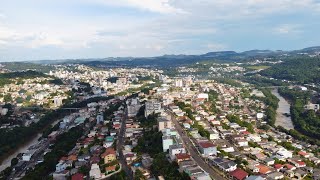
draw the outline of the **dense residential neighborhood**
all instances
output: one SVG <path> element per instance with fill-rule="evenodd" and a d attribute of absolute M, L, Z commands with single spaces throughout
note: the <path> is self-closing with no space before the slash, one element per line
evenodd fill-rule
<path fill-rule="evenodd" d="M 2 105 L 2 116 L 6 115 L 9 111 L 5 104 L 11 103 L 10 118 L 17 120 L 21 123 L 2 124 L 2 128 L 27 127 L 31 124 L 37 123 L 46 111 L 64 109 L 68 112 L 54 121 L 39 138 L 23 152 L 19 153 L 8 171 L 1 175 L 11 179 L 32 179 L 39 176 L 51 177 L 55 179 L 139 179 L 191 179 L 195 180 L 218 179 L 252 180 L 261 179 L 315 179 L 320 178 L 319 159 L 317 152 L 319 146 L 300 141 L 270 125 L 272 118 L 269 113 L 271 90 L 266 89 L 262 90 L 247 83 L 237 82 L 242 86 L 237 86 L 212 80 L 198 79 L 192 76 L 180 77 L 170 77 L 159 71 L 151 71 L 143 68 L 129 69 L 95 70 L 89 67 L 81 65 L 75 66 L 76 70 L 70 70 L 70 66 L 60 66 L 54 71 L 50 71 L 47 77 L 32 79 L 23 79 L 21 84 L 14 83 L 5 85 L 2 90 L 5 94 L 10 92 L 14 98 Z M 24 98 L 21 93 L 29 94 L 31 102 L 44 109 L 38 110 L 28 109 L 24 101 L 19 104 L 16 100 L 17 96 Z M 51 79 L 61 79 L 62 84 L 40 84 Z M 317 105 L 308 104 L 303 108 L 318 111 Z M 61 145 L 69 141 L 68 148 L 63 149 L 64 153 L 59 152 Z M 53 104 L 49 106 L 41 106 L 49 102 Z M 71 106 L 66 107 L 64 103 L 71 103 Z M 28 117 L 24 121 L 19 117 Z M 234 69 L 228 66 L 227 71 Z M 81 103 L 76 107 L 73 103 Z M 25 92 L 18 92 L 23 88 Z M 61 97 L 64 101 L 56 98 Z M 40 170 L 46 167 L 45 171 Z"/>

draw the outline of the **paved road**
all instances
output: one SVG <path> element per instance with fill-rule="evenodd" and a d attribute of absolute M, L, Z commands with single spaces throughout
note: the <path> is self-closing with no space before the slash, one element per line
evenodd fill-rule
<path fill-rule="evenodd" d="M 127 109 L 125 109 L 125 114 L 122 120 L 122 121 L 119 134 L 118 135 L 117 152 L 118 150 L 119 159 L 123 169 L 126 173 L 127 177 L 127 179 L 133 179 L 133 173 L 131 169 L 127 164 L 126 162 L 122 151 L 124 143 L 124 136 L 126 128 L 127 113 Z"/>
<path fill-rule="evenodd" d="M 198 152 L 193 145 L 190 139 L 186 134 L 184 130 L 183 130 L 181 126 L 177 121 L 175 117 L 171 112 L 167 111 L 168 112 L 172 115 L 171 116 L 172 121 L 175 125 L 176 129 L 181 137 L 188 151 L 196 163 L 204 170 L 208 173 L 209 173 L 211 177 L 215 180 L 222 180 L 227 179 L 222 176 L 221 176 L 219 172 L 217 172 L 208 165 L 202 158 L 199 154 Z"/>

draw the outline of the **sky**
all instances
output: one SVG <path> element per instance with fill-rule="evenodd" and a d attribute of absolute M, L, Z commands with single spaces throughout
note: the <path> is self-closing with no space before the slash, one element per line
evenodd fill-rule
<path fill-rule="evenodd" d="M 13 61 L 32 60 L 119 57 L 133 56 L 138 57 L 160 56 L 166 54 L 202 54 L 207 52 L 228 50 L 241 51 L 256 49 L 285 50 L 301 49 L 301 48 L 320 45 L 320 20 L 320 0 L 0 0 L 0 61 Z"/>

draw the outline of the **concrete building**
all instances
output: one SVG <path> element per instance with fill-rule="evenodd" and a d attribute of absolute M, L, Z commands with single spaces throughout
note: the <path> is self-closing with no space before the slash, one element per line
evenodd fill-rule
<path fill-rule="evenodd" d="M 158 117 L 158 130 L 161 131 L 164 129 L 171 129 L 172 127 L 172 122 L 169 120 L 165 118 L 160 117 L 159 119 Z"/>
<path fill-rule="evenodd" d="M 128 117 L 134 117 L 136 116 L 138 112 L 141 107 L 141 106 L 140 102 L 138 98 L 135 98 L 127 100 L 126 105 L 127 103 Z"/>
<path fill-rule="evenodd" d="M 152 100 L 150 100 L 145 103 L 145 117 L 149 116 L 150 114 L 157 113 L 161 113 L 162 111 L 161 103 L 154 99 Z"/>
<path fill-rule="evenodd" d="M 204 142 L 200 142 L 199 145 L 199 149 L 202 155 L 206 156 L 217 155 L 217 147 L 212 143 L 208 141 Z"/>
<path fill-rule="evenodd" d="M 62 98 L 58 96 L 55 96 L 53 100 L 55 108 L 56 107 L 60 107 L 62 104 Z"/>
<path fill-rule="evenodd" d="M 169 150 L 169 155 L 171 159 L 171 160 L 175 160 L 176 156 L 175 155 L 177 154 L 186 153 L 186 149 L 182 146 L 184 145 L 177 144 L 173 144 L 175 145 L 170 145 Z"/>
<path fill-rule="evenodd" d="M 163 148 L 163 152 L 167 152 L 167 150 L 169 150 L 170 145 L 173 145 L 173 138 L 172 138 L 169 136 L 163 136 L 162 139 Z"/>
<path fill-rule="evenodd" d="M 177 79 L 175 79 L 175 86 L 178 87 L 183 87 L 183 80 L 179 78 Z"/>
<path fill-rule="evenodd" d="M 99 179 L 101 178 L 101 172 L 98 164 L 92 164 L 91 169 L 89 173 L 90 178 Z"/>

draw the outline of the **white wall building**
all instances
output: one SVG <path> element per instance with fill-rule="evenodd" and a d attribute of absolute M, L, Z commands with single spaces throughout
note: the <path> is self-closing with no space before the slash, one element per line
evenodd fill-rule
<path fill-rule="evenodd" d="M 163 111 L 162 108 L 161 103 L 156 100 L 150 100 L 146 102 L 145 105 L 145 117 L 149 116 L 150 114 L 157 113 L 161 113 Z"/>

